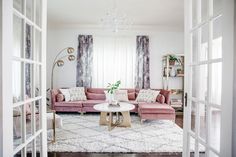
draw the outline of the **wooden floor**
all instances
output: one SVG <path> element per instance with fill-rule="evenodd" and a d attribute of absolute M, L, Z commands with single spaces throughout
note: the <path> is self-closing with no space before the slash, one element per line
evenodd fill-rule
<path fill-rule="evenodd" d="M 167 153 L 169 152 L 163 153 L 84 153 L 80 152 L 76 153 L 62 153 L 57 152 L 53 153 L 48 153 L 48 157 L 182 157 L 182 153 Z M 175 123 L 182 128 L 183 128 L 183 117 L 182 115 L 178 115 L 176 118 L 176 122 Z M 193 155 L 194 154 L 190 155 L 193 156 Z"/>

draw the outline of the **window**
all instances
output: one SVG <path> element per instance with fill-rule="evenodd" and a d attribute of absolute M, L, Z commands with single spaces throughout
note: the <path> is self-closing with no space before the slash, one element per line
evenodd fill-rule
<path fill-rule="evenodd" d="M 121 87 L 133 88 L 134 87 L 135 65 L 135 61 L 136 53 L 135 49 L 136 47 L 136 43 L 135 36 L 95 36 L 94 39 L 94 47 L 93 70 L 93 81 L 92 83 L 93 87 L 98 87 L 102 88 L 107 87 L 108 83 L 112 83 L 118 80 L 121 80 Z"/>

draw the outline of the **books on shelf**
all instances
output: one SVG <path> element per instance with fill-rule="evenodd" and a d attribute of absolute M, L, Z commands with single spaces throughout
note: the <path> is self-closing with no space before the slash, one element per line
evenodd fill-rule
<path fill-rule="evenodd" d="M 178 107 L 182 107 L 182 100 L 180 99 L 171 99 L 171 106 L 177 108 Z"/>

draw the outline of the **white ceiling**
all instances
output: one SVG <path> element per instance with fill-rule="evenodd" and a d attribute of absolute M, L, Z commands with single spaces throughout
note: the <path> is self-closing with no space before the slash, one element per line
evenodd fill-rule
<path fill-rule="evenodd" d="M 177 26 L 184 26 L 184 0 L 116 0 L 117 5 L 119 12 L 125 12 L 130 20 L 131 18 L 135 26 L 136 25 L 149 25 L 154 26 L 158 25 Z M 101 18 L 105 15 L 108 10 L 110 10 L 113 5 L 113 0 L 48 0 L 48 24 L 66 24 L 89 25 L 96 25 L 100 23 Z"/>

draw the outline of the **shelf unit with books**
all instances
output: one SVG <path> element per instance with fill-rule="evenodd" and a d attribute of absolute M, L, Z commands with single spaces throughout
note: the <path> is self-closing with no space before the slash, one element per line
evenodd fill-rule
<path fill-rule="evenodd" d="M 184 54 L 166 54 L 168 55 L 164 55 L 162 59 L 162 74 L 163 84 L 163 88 L 171 91 L 171 103 L 170 105 L 176 110 L 176 114 L 183 114 L 183 110 L 184 94 Z"/>

